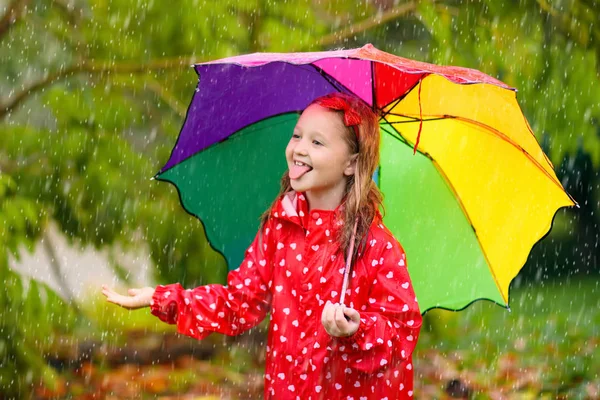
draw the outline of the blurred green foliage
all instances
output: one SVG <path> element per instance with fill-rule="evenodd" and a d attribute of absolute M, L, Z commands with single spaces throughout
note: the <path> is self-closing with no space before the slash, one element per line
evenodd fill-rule
<path fill-rule="evenodd" d="M 539 141 L 552 159 L 563 182 L 582 207 L 558 213 L 556 229 L 536 250 L 528 265 L 532 276 L 548 277 L 556 268 L 573 268 L 582 273 L 597 270 L 600 215 L 600 28 L 596 21 L 600 11 L 597 0 L 423 1 L 371 0 L 358 3 L 354 1 L 289 0 L 285 1 L 249 0 L 150 2 L 119 0 L 87 0 L 72 3 L 64 0 L 9 0 L 0 5 L 0 109 L 0 265 L 5 286 L 0 295 L 3 303 L 0 333 L 2 365 L 29 381 L 47 377 L 50 371 L 29 348 L 13 345 L 48 338 L 52 329 L 69 329 L 72 314 L 47 287 L 33 282 L 23 291 L 23 280 L 8 268 L 9 253 L 16 257 L 22 249 L 33 250 L 52 221 L 74 245 L 110 249 L 148 249 L 157 282 L 180 282 L 186 287 L 223 280 L 227 269 L 223 258 L 208 245 L 202 224 L 183 211 L 174 187 L 149 180 L 166 161 L 175 142 L 197 79 L 189 64 L 253 51 L 315 51 L 343 47 L 357 47 L 369 42 L 383 50 L 424 61 L 477 68 L 517 88 L 519 101 Z M 47 310 L 46 330 L 34 328 L 37 323 L 26 311 L 36 295 L 42 300 L 37 310 Z M 115 271 L 125 278 L 128 274 L 115 261 Z"/>
<path fill-rule="evenodd" d="M 582 146 L 591 155 L 596 166 L 600 165 L 600 88 L 598 51 L 579 45 L 570 32 L 561 32 L 560 24 L 535 1 L 508 2 L 485 1 L 470 3 L 467 13 L 460 2 L 436 3 L 422 2 L 419 7 L 422 20 L 432 35 L 431 61 L 435 63 L 459 65 L 479 69 L 518 89 L 518 99 L 537 137 L 546 140 L 549 145 L 546 149 L 554 163 L 558 165 L 567 153 L 573 154 Z M 585 32 L 587 27 L 598 30 L 590 20 L 577 31 Z M 574 7 L 585 2 L 571 1 Z"/>
<path fill-rule="evenodd" d="M 9 268 L 8 263 L 9 254 L 18 258 L 21 245 L 31 248 L 35 245 L 34 240 L 40 229 L 39 221 L 43 211 L 36 202 L 18 193 L 17 186 L 10 176 L 0 175 L 0 260 L 0 337 L 0 393 L 7 398 L 20 398 L 20 394 L 27 393 L 32 385 L 42 383 L 50 388 L 54 386 L 56 372 L 46 362 L 42 354 L 57 334 L 72 332 L 76 319 L 76 312 L 47 286 L 32 280 L 25 280 Z"/>
<path fill-rule="evenodd" d="M 428 352 L 440 352 L 447 356 L 446 375 L 462 379 L 474 392 L 470 398 L 491 398 L 495 388 L 508 388 L 501 397 L 524 398 L 529 393 L 534 398 L 564 398 L 568 399 L 595 398 L 585 394 L 585 387 L 600 384 L 600 360 L 597 356 L 600 344 L 600 284 L 596 281 L 574 278 L 542 285 L 523 282 L 517 278 L 520 283 L 511 289 L 510 312 L 486 301 L 478 302 L 458 313 L 432 309 L 425 317 L 436 323 L 426 326 L 423 330 L 416 350 L 415 379 L 421 387 L 419 391 L 424 398 L 439 398 L 445 388 L 438 387 L 439 393 L 426 395 L 423 390 L 428 386 L 439 382 L 440 365 L 427 357 Z"/>

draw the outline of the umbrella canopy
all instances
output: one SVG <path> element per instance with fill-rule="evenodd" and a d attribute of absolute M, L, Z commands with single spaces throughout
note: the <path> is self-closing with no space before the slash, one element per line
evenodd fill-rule
<path fill-rule="evenodd" d="M 494 78 L 472 69 L 438 66 L 394 56 L 367 45 L 362 48 L 327 52 L 282 54 L 256 53 L 195 65 L 199 81 L 178 140 L 168 161 L 155 178 L 173 183 L 178 189 L 184 208 L 203 222 L 211 245 L 225 256 L 230 268 L 237 268 L 258 227 L 258 218 L 278 193 L 280 178 L 287 168 L 284 151 L 300 113 L 314 98 L 336 91 L 356 94 L 380 113 L 381 159 L 376 181 L 384 195 L 385 223 L 405 248 L 412 281 L 422 312 L 437 307 L 458 310 L 479 299 L 487 299 L 508 307 L 508 286 L 524 264 L 533 245 L 549 231 L 555 213 L 560 207 L 576 205 L 557 179 L 552 165 L 538 144 L 516 100 L 516 91 Z"/>

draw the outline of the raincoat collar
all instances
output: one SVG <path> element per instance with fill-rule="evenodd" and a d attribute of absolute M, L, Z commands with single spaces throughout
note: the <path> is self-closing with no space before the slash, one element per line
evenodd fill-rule
<path fill-rule="evenodd" d="M 339 229 L 343 224 L 343 214 L 345 203 L 344 201 L 333 210 L 325 210 L 315 209 L 308 212 L 308 202 L 304 192 L 299 192 L 291 191 L 282 196 L 277 204 L 273 212 L 274 217 L 290 221 L 306 229 L 309 225 L 311 218 L 316 219 L 320 218 L 324 222 L 320 226 L 335 230 Z"/>

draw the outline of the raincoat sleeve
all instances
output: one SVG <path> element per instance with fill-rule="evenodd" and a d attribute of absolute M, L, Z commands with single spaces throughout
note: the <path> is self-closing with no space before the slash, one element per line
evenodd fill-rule
<path fill-rule="evenodd" d="M 227 285 L 211 284 L 191 289 L 184 289 L 180 284 L 162 285 L 157 286 L 151 302 L 151 313 L 163 321 L 172 324 L 176 324 L 178 332 L 201 340 L 214 331 L 228 335 L 237 335 L 255 326 L 263 320 L 270 308 L 271 296 L 269 288 L 271 279 L 271 252 L 274 232 L 270 227 L 272 223 L 270 218 L 263 230 L 262 240 L 257 235 L 245 254 L 245 258 L 238 269 L 228 272 Z M 261 253 L 259 245 L 263 248 Z"/>
<path fill-rule="evenodd" d="M 340 351 L 347 353 L 347 360 L 353 368 L 370 373 L 385 367 L 396 366 L 407 361 L 406 368 L 412 369 L 411 360 L 412 353 L 416 345 L 422 319 L 406 266 L 406 259 L 404 251 L 398 242 L 392 236 L 389 241 L 384 242 L 377 249 L 373 248 L 365 254 L 368 263 L 367 267 L 373 270 L 372 277 L 373 284 L 370 289 L 367 303 L 359 309 L 361 321 L 357 332 L 351 336 L 337 339 Z"/>

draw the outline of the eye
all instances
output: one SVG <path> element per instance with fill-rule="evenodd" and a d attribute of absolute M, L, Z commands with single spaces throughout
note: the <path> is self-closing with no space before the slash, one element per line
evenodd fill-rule
<path fill-rule="evenodd" d="M 320 142 L 316 140 L 314 140 L 313 143 L 319 146 L 320 146 L 324 145 Z"/>
<path fill-rule="evenodd" d="M 295 132 L 292 136 L 292 138 L 299 138 L 301 137 L 297 134 Z"/>

